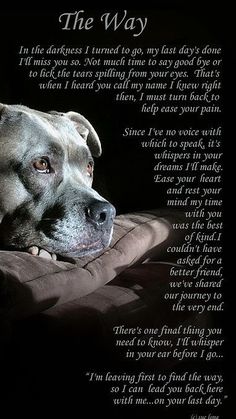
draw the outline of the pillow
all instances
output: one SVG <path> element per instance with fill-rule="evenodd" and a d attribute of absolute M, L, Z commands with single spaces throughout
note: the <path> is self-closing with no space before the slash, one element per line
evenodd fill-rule
<path fill-rule="evenodd" d="M 14 320 L 40 312 L 50 307 L 64 303 L 86 295 L 110 281 L 128 267 L 143 261 L 151 254 L 157 255 L 170 233 L 171 225 L 166 219 L 153 212 L 118 215 L 115 220 L 113 237 L 110 247 L 99 253 L 91 256 L 61 261 L 48 260 L 22 252 L 14 251 L 0 251 L 0 315 L 4 318 Z"/>

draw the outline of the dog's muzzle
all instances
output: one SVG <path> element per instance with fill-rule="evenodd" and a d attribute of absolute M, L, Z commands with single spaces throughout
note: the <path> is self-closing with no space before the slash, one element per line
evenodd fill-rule
<path fill-rule="evenodd" d="M 114 206 L 107 201 L 102 201 L 94 199 L 85 205 L 77 205 L 75 202 L 70 204 L 55 206 L 45 213 L 37 227 L 37 229 L 41 237 L 40 243 L 45 249 L 57 254 L 72 256 L 81 256 L 99 251 L 109 246 L 111 240 L 113 229 L 113 224 L 116 213 Z"/>

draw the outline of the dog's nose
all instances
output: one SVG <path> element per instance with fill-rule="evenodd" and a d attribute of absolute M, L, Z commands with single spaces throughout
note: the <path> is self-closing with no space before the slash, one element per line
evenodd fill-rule
<path fill-rule="evenodd" d="M 116 213 L 115 208 L 109 202 L 97 201 L 93 201 L 86 210 L 86 213 L 88 218 L 99 226 L 104 226 L 108 224 L 112 223 Z"/>

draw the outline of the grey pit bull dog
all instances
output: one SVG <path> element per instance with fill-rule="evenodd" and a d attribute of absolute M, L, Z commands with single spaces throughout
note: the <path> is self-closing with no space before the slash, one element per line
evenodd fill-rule
<path fill-rule="evenodd" d="M 57 254 L 62 256 L 79 257 L 104 249 L 109 245 L 111 239 L 115 210 L 113 206 L 99 195 L 92 187 L 94 162 L 92 156 L 97 157 L 101 155 L 101 144 L 97 134 L 90 122 L 77 112 L 60 113 L 56 112 L 45 113 L 19 105 L 0 105 L 0 237 L 1 248 L 25 250 L 34 255 L 38 255 L 55 259 Z"/>

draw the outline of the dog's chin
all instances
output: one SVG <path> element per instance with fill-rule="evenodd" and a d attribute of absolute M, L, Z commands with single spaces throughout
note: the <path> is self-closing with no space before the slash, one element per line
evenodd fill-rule
<path fill-rule="evenodd" d="M 78 247 L 74 247 L 69 249 L 62 249 L 57 250 L 57 254 L 63 257 L 82 257 L 92 255 L 99 252 L 104 250 L 109 245 L 103 245 L 101 241 L 99 241 L 86 246 L 87 245 L 78 245 Z"/>
<path fill-rule="evenodd" d="M 101 235 L 96 237 L 86 237 L 82 239 L 78 240 L 74 238 L 64 236 L 64 240 L 53 238 L 49 239 L 44 235 L 40 237 L 32 237 L 28 236 L 26 241 L 23 237 L 21 240 L 6 240 L 6 243 L 4 243 L 4 248 L 14 250 L 24 251 L 30 248 L 35 247 L 39 249 L 44 249 L 46 252 L 64 257 L 71 257 L 75 258 L 92 255 L 96 253 L 104 251 L 109 245 L 111 241 L 112 236 L 113 228 L 106 231 Z"/>
<path fill-rule="evenodd" d="M 112 233 L 111 231 L 110 234 L 107 234 L 101 238 L 93 241 L 86 241 L 84 242 L 80 241 L 76 243 L 65 245 L 65 243 L 61 243 L 55 242 L 41 246 L 50 253 L 54 253 L 63 257 L 75 257 L 75 258 L 92 255 L 96 253 L 100 252 L 106 249 L 109 245 L 111 241 Z"/>

